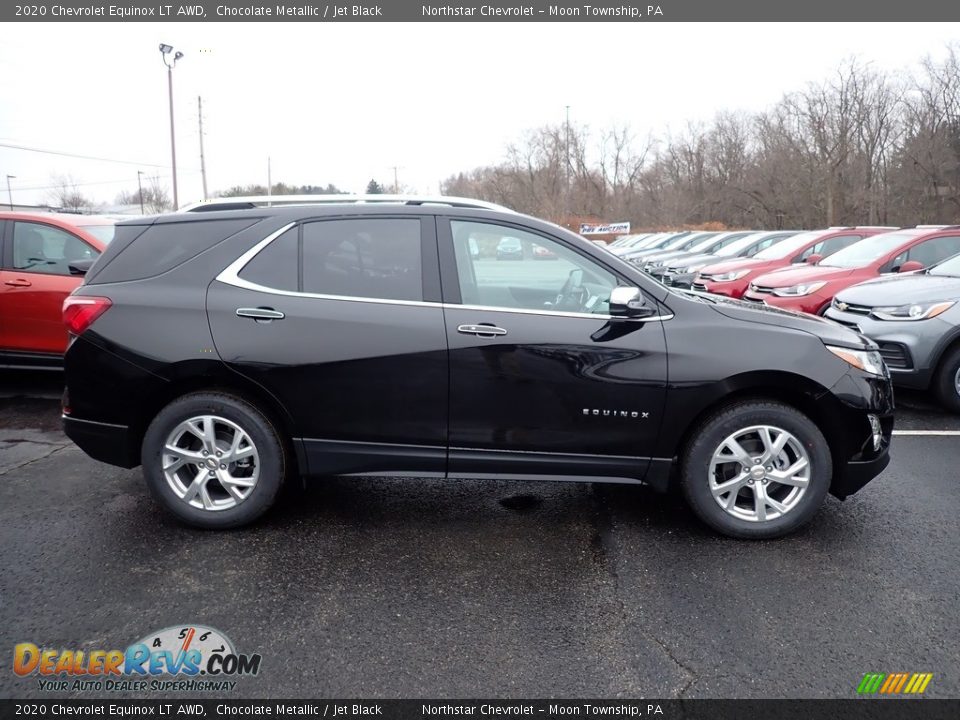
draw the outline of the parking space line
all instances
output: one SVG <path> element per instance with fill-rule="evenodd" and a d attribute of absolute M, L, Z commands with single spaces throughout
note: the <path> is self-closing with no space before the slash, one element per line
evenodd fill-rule
<path fill-rule="evenodd" d="M 894 430 L 892 435 L 907 436 L 960 436 L 960 430 Z"/>

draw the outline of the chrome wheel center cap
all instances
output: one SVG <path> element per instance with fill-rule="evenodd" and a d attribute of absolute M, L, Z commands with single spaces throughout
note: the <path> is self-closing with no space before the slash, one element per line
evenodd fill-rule
<path fill-rule="evenodd" d="M 750 469 L 749 474 L 751 479 L 756 480 L 761 480 L 766 477 L 766 473 L 765 468 L 761 465 L 755 465 Z"/>
<path fill-rule="evenodd" d="M 211 457 L 208 457 L 205 462 L 207 467 L 212 470 L 217 468 L 218 465 L 217 460 Z"/>

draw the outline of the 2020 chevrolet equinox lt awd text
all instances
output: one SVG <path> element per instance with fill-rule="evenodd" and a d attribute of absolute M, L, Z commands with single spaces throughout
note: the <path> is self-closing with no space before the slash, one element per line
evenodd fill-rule
<path fill-rule="evenodd" d="M 443 198 L 371 202 L 344 198 L 308 204 L 233 202 L 242 209 L 183 212 L 120 223 L 115 238 L 63 306 L 71 341 L 65 357 L 64 429 L 91 457 L 126 468 L 140 465 L 156 500 L 184 522 L 204 528 L 230 528 L 254 521 L 271 506 L 283 482 L 296 477 L 395 475 L 646 483 L 662 491 L 677 483 L 696 515 L 720 533 L 743 538 L 768 538 L 790 533 L 810 521 L 828 492 L 842 498 L 858 491 L 887 465 L 894 409 L 889 374 L 873 342 L 838 324 L 781 310 L 671 290 L 616 256 L 555 225 L 475 201 Z M 548 249 L 557 260 L 542 263 L 529 256 L 508 264 L 469 252 L 472 239 L 493 246 L 504 236 Z"/>

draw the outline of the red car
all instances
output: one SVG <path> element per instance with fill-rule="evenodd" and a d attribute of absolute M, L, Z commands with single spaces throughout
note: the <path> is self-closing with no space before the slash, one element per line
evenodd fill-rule
<path fill-rule="evenodd" d="M 871 235 L 896 229 L 891 227 L 847 227 L 812 231 L 797 234 L 771 246 L 748 258 L 736 258 L 704 267 L 692 285 L 693 290 L 718 294 L 734 298 L 741 298 L 749 285 L 751 279 L 777 269 L 804 262 L 811 264 Z"/>
<path fill-rule="evenodd" d="M 883 274 L 916 271 L 932 265 L 960 252 L 960 226 L 919 226 L 874 235 L 840 250 L 816 265 L 806 265 L 793 269 L 786 269 L 761 275 L 752 280 L 743 298 L 755 302 L 762 302 L 772 306 L 814 314 L 823 314 L 830 304 L 835 294 L 848 287 Z"/>
<path fill-rule="evenodd" d="M 27 368 L 59 368 L 67 343 L 67 332 L 62 321 L 62 304 L 65 297 L 82 282 L 82 275 L 72 273 L 70 265 L 79 261 L 94 261 L 113 237 L 114 219 L 98 216 L 34 213 L 0 212 L 0 367 Z"/>

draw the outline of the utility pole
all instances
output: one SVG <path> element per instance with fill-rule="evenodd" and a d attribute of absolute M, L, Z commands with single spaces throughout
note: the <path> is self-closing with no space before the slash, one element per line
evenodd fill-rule
<path fill-rule="evenodd" d="M 201 168 L 203 200 L 208 200 L 207 180 L 204 151 L 204 134 L 203 127 L 202 104 L 202 98 L 198 95 L 198 111 L 199 133 L 200 165 Z"/>
<path fill-rule="evenodd" d="M 398 166 L 392 166 L 394 176 L 394 180 L 393 193 L 395 194 L 399 194 L 398 171 Z"/>
<path fill-rule="evenodd" d="M 271 159 L 268 155 L 267 162 L 267 194 L 268 198 L 272 196 L 272 189 L 271 166 Z M 272 204 L 268 202 L 268 205 Z"/>
<path fill-rule="evenodd" d="M 11 179 L 16 179 L 16 176 L 8 174 L 6 176 L 6 180 L 8 192 L 9 209 L 13 211 L 12 194 L 10 182 Z"/>
<path fill-rule="evenodd" d="M 141 215 L 145 215 L 144 202 L 141 177 L 143 175 L 143 171 L 138 170 L 137 175 L 139 195 L 139 199 L 141 211 Z"/>
<path fill-rule="evenodd" d="M 170 127 L 172 178 L 173 202 L 173 209 L 177 210 L 179 206 L 178 195 L 177 173 L 175 139 L 173 93 L 173 86 L 172 71 L 178 61 L 184 56 L 182 52 L 178 51 L 174 53 L 174 48 L 167 44 L 160 44 L 159 48 L 168 71 L 168 92 Z"/>

